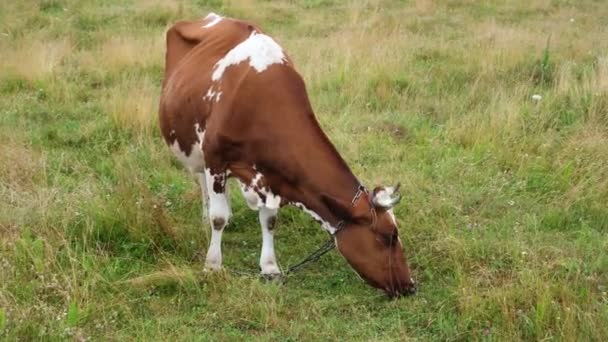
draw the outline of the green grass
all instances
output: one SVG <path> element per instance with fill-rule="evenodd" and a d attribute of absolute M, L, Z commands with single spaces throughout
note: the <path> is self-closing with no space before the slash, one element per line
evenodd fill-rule
<path fill-rule="evenodd" d="M 0 1 L 0 340 L 232 340 L 250 337 L 259 340 L 311 340 L 608 340 L 608 45 L 606 28 L 608 9 L 601 1 L 430 1 L 160 1 L 74 0 Z M 209 10 L 258 22 L 285 47 L 305 79 L 318 119 L 355 172 L 369 186 L 402 182 L 403 201 L 396 209 L 402 239 L 420 290 L 416 296 L 393 301 L 362 283 L 335 252 L 280 284 L 263 281 L 254 276 L 202 273 L 209 231 L 201 221 L 199 186 L 167 150 L 157 129 L 156 112 L 164 59 L 164 31 L 174 20 L 203 17 Z M 224 265 L 231 270 L 257 270 L 261 238 L 256 214 L 248 210 L 242 198 L 233 190 L 233 218 L 223 237 Z M 292 207 L 281 210 L 276 241 L 278 258 L 283 268 L 297 261 L 323 242 L 326 236 L 310 218 Z"/>

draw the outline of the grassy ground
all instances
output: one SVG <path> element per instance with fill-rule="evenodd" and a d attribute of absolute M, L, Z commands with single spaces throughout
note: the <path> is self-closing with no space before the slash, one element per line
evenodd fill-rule
<path fill-rule="evenodd" d="M 60 0 L 26 1 L 0 0 L 0 339 L 227 340 L 252 336 L 259 340 L 608 340 L 608 39 L 608 7 L 601 0 L 451 1 L 271 1 L 94 1 Z M 157 129 L 156 112 L 164 55 L 164 30 L 173 20 L 201 17 L 209 11 L 257 21 L 288 50 L 305 79 L 320 122 L 358 176 L 368 185 L 401 181 L 405 200 L 396 210 L 407 252 L 420 287 L 418 296 L 391 301 L 362 283 L 335 252 L 282 284 L 267 283 L 254 277 L 201 273 L 209 232 L 201 222 L 199 187 L 165 147 Z M 261 240 L 256 216 L 238 195 L 233 197 L 234 217 L 224 237 L 224 264 L 231 269 L 256 269 Z M 281 211 L 276 246 L 283 267 L 297 261 L 325 240 L 324 232 L 304 214 L 290 207 Z"/>

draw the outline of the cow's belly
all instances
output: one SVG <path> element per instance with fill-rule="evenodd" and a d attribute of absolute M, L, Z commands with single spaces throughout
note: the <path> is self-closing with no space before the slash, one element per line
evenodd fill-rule
<path fill-rule="evenodd" d="M 170 148 L 179 161 L 188 169 L 192 172 L 201 173 L 199 172 L 204 172 L 205 164 L 203 146 L 205 131 L 199 128 L 197 123 L 195 126 L 196 138 L 190 147 L 190 149 L 182 150 L 180 144 L 179 137 L 176 137 L 172 144 L 170 144 Z"/>

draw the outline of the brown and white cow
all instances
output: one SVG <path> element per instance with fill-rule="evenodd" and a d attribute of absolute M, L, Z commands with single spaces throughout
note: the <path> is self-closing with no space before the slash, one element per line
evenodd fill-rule
<path fill-rule="evenodd" d="M 415 289 L 403 251 L 392 209 L 399 199 L 394 187 L 379 187 L 370 193 L 362 186 L 320 127 L 311 108 L 304 83 L 287 54 L 276 42 L 253 23 L 224 17 L 211 13 L 202 20 L 178 22 L 168 30 L 165 71 L 160 106 L 160 126 L 166 142 L 184 165 L 198 175 L 202 192 L 204 212 L 210 221 L 212 234 L 205 265 L 206 269 L 216 270 L 222 267 L 221 235 L 231 215 L 226 183 L 229 176 L 236 179 L 250 208 L 259 211 L 259 219 L 262 229 L 261 274 L 266 275 L 279 275 L 281 271 L 277 264 L 273 244 L 273 231 L 278 208 L 288 204 L 295 205 L 311 215 L 334 237 L 339 251 L 360 276 L 373 286 L 382 289 L 390 296 L 413 293 Z"/>

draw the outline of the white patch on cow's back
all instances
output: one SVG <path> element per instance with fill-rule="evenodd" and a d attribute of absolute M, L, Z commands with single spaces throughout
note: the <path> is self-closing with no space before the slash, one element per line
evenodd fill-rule
<path fill-rule="evenodd" d="M 216 94 L 212 87 L 210 87 L 207 92 L 205 96 L 204 95 L 204 99 L 211 100 L 215 95 Z"/>
<path fill-rule="evenodd" d="M 185 151 L 182 151 L 179 144 L 178 139 L 175 139 L 173 143 L 170 147 L 172 151 L 176 156 L 184 165 L 187 168 L 192 172 L 203 172 L 205 165 L 204 161 L 203 144 L 205 133 L 205 131 L 201 129 L 199 124 L 197 122 L 194 127 L 198 140 L 193 143 L 189 154 L 186 154 Z"/>
<path fill-rule="evenodd" d="M 208 23 L 202 26 L 202 28 L 209 28 L 219 23 L 223 18 L 223 17 L 211 12 L 204 18 L 204 21 L 209 21 Z"/>
<path fill-rule="evenodd" d="M 222 91 L 215 91 L 213 86 L 207 90 L 207 92 L 203 97 L 204 100 L 208 101 L 212 101 L 219 102 L 220 98 L 222 94 Z"/>
<path fill-rule="evenodd" d="M 215 65 L 211 80 L 216 81 L 220 79 L 226 69 L 231 65 L 236 65 L 248 59 L 250 64 L 257 72 L 262 72 L 269 66 L 273 64 L 279 64 L 283 63 L 285 56 L 281 47 L 270 37 L 264 34 L 260 33 L 254 31 L 247 39 L 236 46 L 231 50 L 221 59 Z"/>
<path fill-rule="evenodd" d="M 219 15 L 213 12 L 210 12 L 203 20 L 211 19 L 219 16 Z"/>

